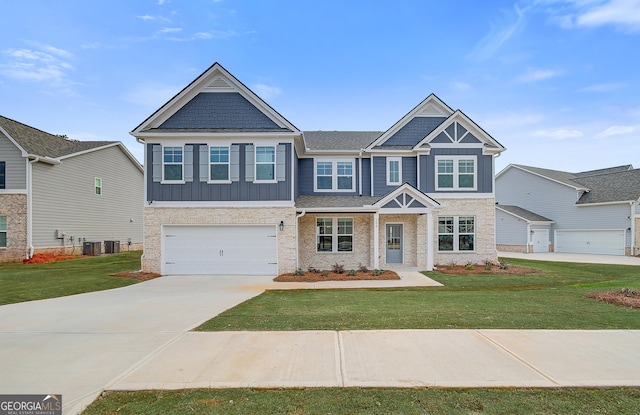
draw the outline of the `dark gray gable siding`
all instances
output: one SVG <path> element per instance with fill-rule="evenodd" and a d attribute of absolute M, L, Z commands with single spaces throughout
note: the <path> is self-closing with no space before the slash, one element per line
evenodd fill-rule
<path fill-rule="evenodd" d="M 386 181 L 386 157 L 373 157 L 373 176 L 374 196 L 383 196 L 397 188 L 399 186 L 387 186 Z M 417 161 L 416 157 L 402 157 L 402 183 L 408 183 L 417 188 Z"/>
<path fill-rule="evenodd" d="M 224 93 L 200 93 L 158 127 L 161 129 L 212 129 L 217 130 L 221 129 L 228 130 L 284 130 L 241 95 L 235 92 L 226 92 Z"/>
<path fill-rule="evenodd" d="M 298 160 L 297 179 L 298 195 L 314 195 L 318 196 L 323 195 L 332 195 L 336 194 L 342 196 L 353 195 L 358 194 L 359 178 L 359 160 L 355 158 L 354 168 L 355 176 L 355 188 L 353 192 L 314 192 L 314 181 L 315 177 L 314 170 L 314 158 L 302 158 Z M 363 169 L 366 173 L 369 167 L 368 163 L 364 163 L 368 160 L 363 158 Z M 368 195 L 368 192 L 363 194 Z"/>
<path fill-rule="evenodd" d="M 239 180 L 228 184 L 208 184 L 204 179 L 207 175 L 200 175 L 200 146 L 207 146 L 203 144 L 193 144 L 193 169 L 199 171 L 193 173 L 193 181 L 182 184 L 162 184 L 153 180 L 153 172 L 147 171 L 147 201 L 280 201 L 292 199 L 291 188 L 291 164 L 290 160 L 292 152 L 292 144 L 284 144 L 286 161 L 284 172 L 284 180 L 274 183 L 252 183 L 245 179 L 244 169 L 240 168 Z M 160 147 L 160 144 L 148 144 L 147 151 L 148 156 L 145 165 L 153 170 L 153 151 L 155 146 Z M 248 144 L 233 144 L 239 146 L 239 165 L 244 167 L 246 159 L 245 150 Z"/>
<path fill-rule="evenodd" d="M 473 155 L 477 156 L 477 188 L 476 193 L 491 193 L 493 181 L 493 158 L 489 155 L 482 155 L 482 149 L 466 148 L 434 148 L 428 156 L 420 156 L 420 190 L 426 193 L 435 193 L 435 156 L 444 156 L 448 155 L 455 156 Z M 439 193 L 456 193 L 456 191 L 439 191 Z M 457 191 L 457 193 L 468 193 L 471 191 Z"/>
<path fill-rule="evenodd" d="M 414 146 L 417 144 L 443 122 L 447 119 L 444 117 L 415 117 L 404 126 L 397 132 L 383 143 L 380 145 L 382 146 L 409 145 Z"/>

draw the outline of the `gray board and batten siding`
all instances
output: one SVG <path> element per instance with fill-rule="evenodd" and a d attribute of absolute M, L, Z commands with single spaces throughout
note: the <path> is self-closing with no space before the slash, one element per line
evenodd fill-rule
<path fill-rule="evenodd" d="M 390 146 L 415 146 L 430 133 L 447 119 L 444 117 L 416 117 L 412 119 L 398 131 L 382 143 L 380 145 L 381 147 Z"/>
<path fill-rule="evenodd" d="M 314 192 L 314 182 L 315 178 L 314 167 L 314 158 L 298 158 L 297 179 L 298 195 L 333 195 L 337 193 L 333 191 Z M 369 183 L 370 183 L 370 158 L 362 158 L 362 195 L 367 196 L 371 195 Z M 342 196 L 359 194 L 360 174 L 360 166 L 359 159 L 355 158 L 354 168 L 355 180 L 354 190 L 351 192 L 338 192 Z M 316 160 L 322 161 L 322 157 Z"/>
<path fill-rule="evenodd" d="M 399 185 L 387 186 L 387 167 L 386 163 L 387 157 L 381 157 L 373 156 L 373 167 L 374 175 L 373 180 L 374 196 L 383 196 L 396 189 Z M 417 161 L 416 157 L 402 157 L 402 183 L 408 183 L 417 189 Z"/>
<path fill-rule="evenodd" d="M 5 190 L 26 190 L 27 186 L 26 181 L 26 161 L 21 152 L 10 139 L 0 132 L 0 155 L 2 155 L 0 161 L 5 161 Z"/>
<path fill-rule="evenodd" d="M 67 158 L 57 165 L 42 163 L 33 163 L 33 193 L 32 197 L 33 243 L 34 247 L 51 247 L 62 246 L 61 241 L 56 238 L 56 230 L 62 230 L 68 237 L 73 236 L 76 242 L 80 236 L 88 241 L 114 240 L 126 243 L 129 237 L 135 243 L 143 241 L 143 211 L 141 207 L 143 200 L 143 174 L 118 145 L 106 148 Z M 95 178 L 102 178 L 102 194 L 97 195 L 95 189 Z"/>
<path fill-rule="evenodd" d="M 628 203 L 590 206 L 586 205 L 580 206 L 576 205 L 579 194 L 577 190 L 569 186 L 543 178 L 516 168 L 512 169 L 496 178 L 496 202 L 500 204 L 519 206 L 537 214 L 547 217 L 555 222 L 549 235 L 551 243 L 555 243 L 553 230 L 568 229 L 626 229 L 629 225 L 630 208 Z M 627 231 L 626 243 L 628 247 L 630 241 L 630 235 Z"/>
<path fill-rule="evenodd" d="M 248 144 L 231 144 L 238 147 L 238 173 L 237 180 L 227 183 L 207 183 L 208 168 L 208 161 L 201 162 L 201 148 L 207 148 L 207 144 L 188 144 L 184 146 L 185 174 L 185 183 L 171 184 L 160 182 L 162 164 L 156 155 L 154 164 L 154 148 L 157 154 L 161 149 L 161 144 L 147 144 L 147 160 L 146 165 L 151 167 L 147 175 L 147 202 L 158 201 L 283 201 L 292 200 L 291 187 L 291 169 L 292 147 L 289 143 L 277 145 L 283 151 L 277 151 L 276 160 L 276 169 L 281 172 L 281 179 L 275 183 L 254 183 L 247 178 L 246 166 L 247 152 L 252 146 Z M 187 167 L 187 161 L 191 161 L 191 166 Z"/>
<path fill-rule="evenodd" d="M 226 93 L 199 93 L 157 128 L 161 130 L 244 130 L 267 131 L 290 131 L 279 126 L 271 119 L 236 91 Z"/>

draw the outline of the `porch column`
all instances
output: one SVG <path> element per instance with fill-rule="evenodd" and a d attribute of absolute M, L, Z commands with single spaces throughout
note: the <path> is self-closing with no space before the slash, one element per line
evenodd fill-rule
<path fill-rule="evenodd" d="M 374 258 L 373 259 L 373 268 L 378 270 L 379 266 L 379 213 L 375 211 L 374 216 L 373 231 L 374 235 L 373 253 Z"/>
<path fill-rule="evenodd" d="M 427 214 L 427 261 L 426 265 L 427 267 L 427 271 L 433 270 L 434 266 L 434 248 L 435 250 L 434 241 L 434 232 L 433 215 L 432 211 Z"/>

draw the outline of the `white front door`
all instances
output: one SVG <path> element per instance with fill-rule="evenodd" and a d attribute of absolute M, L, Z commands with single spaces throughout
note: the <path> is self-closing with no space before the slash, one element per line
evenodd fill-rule
<path fill-rule="evenodd" d="M 549 252 L 549 231 L 546 229 L 534 229 L 530 232 L 532 232 L 531 241 L 533 248 L 533 253 L 540 252 Z"/>
<path fill-rule="evenodd" d="M 205 226 L 175 225 L 167 225 L 162 227 L 162 273 L 169 275 L 195 275 L 199 274 L 222 275 L 277 275 L 277 238 L 276 227 L 272 225 Z"/>

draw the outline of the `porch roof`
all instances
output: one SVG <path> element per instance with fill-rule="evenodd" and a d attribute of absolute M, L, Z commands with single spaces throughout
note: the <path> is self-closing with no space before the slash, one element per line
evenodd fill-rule
<path fill-rule="evenodd" d="M 360 208 L 364 210 L 366 205 L 366 210 L 371 211 L 371 205 L 375 204 L 382 197 L 372 196 L 361 196 L 357 195 L 347 196 L 337 196 L 331 195 L 329 196 L 299 196 L 295 203 L 296 208 L 301 209 L 318 209 L 337 208 L 335 209 L 345 208 L 352 210 Z"/>

